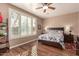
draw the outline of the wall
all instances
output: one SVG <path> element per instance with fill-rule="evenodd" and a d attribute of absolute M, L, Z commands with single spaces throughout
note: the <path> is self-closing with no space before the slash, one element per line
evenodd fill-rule
<path fill-rule="evenodd" d="M 77 29 L 78 33 L 78 37 L 79 35 L 79 12 L 78 15 L 78 31 Z"/>
<path fill-rule="evenodd" d="M 4 20 L 6 20 L 8 17 L 8 8 L 7 4 L 1 3 L 0 4 L 0 11 L 2 15 Z"/>
<path fill-rule="evenodd" d="M 9 16 L 7 15 L 9 15 L 8 10 L 10 8 L 14 9 L 26 15 L 33 16 L 31 17 L 36 17 L 38 21 L 37 24 L 40 23 L 38 24 L 42 24 L 41 21 L 42 23 L 42 19 L 37 16 L 30 13 L 24 10 L 14 6 L 10 4 L 0 4 L 0 10 L 2 13 L 5 19 L 7 19 L 7 17 L 9 21 Z M 24 37 L 26 38 L 14 39 L 9 39 L 9 47 L 12 48 L 25 43 L 32 40 L 37 38 L 38 35 L 32 35 L 34 36 Z M 36 34 L 38 34 L 43 30 L 36 31 L 39 32 Z"/>
<path fill-rule="evenodd" d="M 77 24 L 78 20 L 78 13 L 70 13 L 72 14 L 68 14 L 59 16 L 52 17 L 44 20 L 43 26 L 44 28 L 48 26 L 51 27 L 65 27 L 67 25 L 72 25 L 72 34 L 77 35 L 78 35 L 78 29 L 77 31 L 78 27 L 77 29 L 78 23 Z"/>
<path fill-rule="evenodd" d="M 3 17 L 3 22 L 5 22 L 7 20 L 8 16 L 8 10 L 7 12 L 8 8 L 7 4 L 1 3 L 0 4 L 0 11 Z M 2 44 L 1 43 L 0 48 L 3 48 L 9 45 L 10 44 Z"/>
<path fill-rule="evenodd" d="M 37 30 L 39 36 L 42 32 L 43 30 L 43 20 L 38 20 L 38 27 L 40 24 L 41 28 Z"/>

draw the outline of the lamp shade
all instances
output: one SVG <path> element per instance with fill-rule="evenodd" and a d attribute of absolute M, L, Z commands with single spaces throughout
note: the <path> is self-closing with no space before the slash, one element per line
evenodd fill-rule
<path fill-rule="evenodd" d="M 3 18 L 0 14 L 0 23 L 2 23 L 3 19 Z"/>
<path fill-rule="evenodd" d="M 66 34 L 70 34 L 70 32 L 72 29 L 72 25 L 66 25 L 65 28 L 65 32 Z"/>

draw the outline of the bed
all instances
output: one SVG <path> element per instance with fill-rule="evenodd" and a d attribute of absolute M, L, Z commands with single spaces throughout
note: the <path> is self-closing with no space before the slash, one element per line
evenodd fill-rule
<path fill-rule="evenodd" d="M 58 27 L 60 28 L 48 28 L 45 34 L 41 34 L 38 38 L 40 39 L 38 41 L 44 44 L 53 46 L 61 49 L 65 49 L 64 44 L 64 28 L 62 27 L 63 28 Z"/>

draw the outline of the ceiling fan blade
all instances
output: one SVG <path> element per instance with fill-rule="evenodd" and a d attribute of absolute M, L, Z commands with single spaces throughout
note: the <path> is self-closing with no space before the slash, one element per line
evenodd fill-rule
<path fill-rule="evenodd" d="M 55 10 L 55 7 L 47 7 L 50 9 Z"/>
<path fill-rule="evenodd" d="M 46 10 L 45 8 L 43 12 L 44 12 L 45 14 Z"/>
<path fill-rule="evenodd" d="M 54 3 L 49 3 L 46 5 L 50 5 Z"/>
<path fill-rule="evenodd" d="M 40 9 L 44 7 L 39 7 L 35 9 Z"/>

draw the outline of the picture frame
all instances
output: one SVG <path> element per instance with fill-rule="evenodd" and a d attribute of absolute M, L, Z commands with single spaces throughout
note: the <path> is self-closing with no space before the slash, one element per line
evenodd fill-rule
<path fill-rule="evenodd" d="M 41 30 L 41 25 L 39 23 L 38 28 L 38 30 Z"/>

